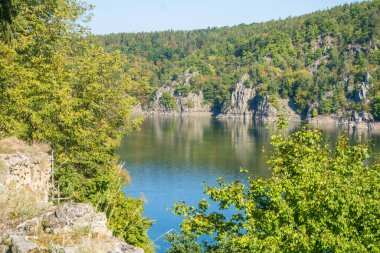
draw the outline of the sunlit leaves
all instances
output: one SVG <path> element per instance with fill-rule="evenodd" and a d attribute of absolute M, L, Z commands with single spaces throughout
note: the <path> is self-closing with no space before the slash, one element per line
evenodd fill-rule
<path fill-rule="evenodd" d="M 172 244 L 171 252 L 185 252 L 188 245 L 203 245 L 203 251 L 211 252 L 379 252 L 380 236 L 378 228 L 380 224 L 380 212 L 378 207 L 380 203 L 380 169 L 378 165 L 367 167 L 362 164 L 368 156 L 368 148 L 364 145 L 350 146 L 346 137 L 342 136 L 339 140 L 335 151 L 331 151 L 324 141 L 321 132 L 305 128 L 288 137 L 280 136 L 272 137 L 273 152 L 268 162 L 273 173 L 270 179 L 249 178 L 247 186 L 239 182 L 227 183 L 220 179 L 217 187 L 206 187 L 205 192 L 212 201 L 211 206 L 218 205 L 220 214 L 206 209 L 201 205 L 197 208 L 186 206 L 183 202 L 180 206 L 182 210 L 190 210 L 183 223 L 181 233 L 167 238 Z M 228 207 L 236 211 L 229 219 L 223 213 Z M 205 234 L 211 237 L 201 242 Z M 182 213 L 175 209 L 174 213 Z M 198 237 L 198 242 L 193 241 Z"/>
<path fill-rule="evenodd" d="M 149 240 L 146 233 L 152 222 L 142 216 L 143 208 L 142 200 L 126 198 L 121 189 L 128 181 L 127 173 L 116 165 L 117 159 L 115 152 L 124 133 L 137 127 L 142 120 L 131 118 L 131 109 L 138 104 L 134 95 L 144 95 L 144 86 L 130 78 L 124 71 L 125 61 L 119 52 L 107 53 L 103 48 L 96 46 L 91 35 L 86 28 L 78 24 L 78 19 L 85 18 L 86 6 L 76 1 L 57 0 L 27 1 L 17 3 L 11 25 L 11 40 L 0 40 L 0 130 L 2 134 L 15 135 L 30 142 L 37 141 L 47 142 L 55 152 L 56 180 L 60 185 L 62 195 L 74 201 L 91 202 L 98 210 L 106 212 L 109 219 L 109 226 L 116 236 L 122 237 L 129 243 L 143 247 L 149 252 Z"/>

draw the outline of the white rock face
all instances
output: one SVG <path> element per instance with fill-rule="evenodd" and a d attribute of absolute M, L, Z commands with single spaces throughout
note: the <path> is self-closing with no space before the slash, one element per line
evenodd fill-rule
<path fill-rule="evenodd" d="M 177 95 L 176 97 L 174 88 L 170 87 L 160 87 L 156 92 L 153 100 L 149 110 L 146 111 L 147 114 L 161 114 L 178 116 L 191 115 L 195 116 L 200 115 L 211 115 L 211 109 L 210 105 L 204 104 L 204 99 L 202 91 L 198 94 L 190 92 L 187 96 Z M 175 100 L 175 108 L 171 109 L 161 103 L 160 100 L 164 92 L 169 93 Z"/>
<path fill-rule="evenodd" d="M 231 94 L 230 105 L 226 107 L 222 110 L 223 117 L 232 118 L 239 118 L 250 119 L 253 117 L 253 113 L 250 107 L 250 100 L 257 94 L 253 88 L 245 86 L 245 82 L 248 80 L 249 76 L 248 74 L 245 74 L 236 85 L 234 90 Z"/>
<path fill-rule="evenodd" d="M 276 121 L 279 115 L 285 115 L 287 119 L 296 121 L 300 120 L 300 116 L 295 113 L 289 100 L 277 98 L 276 99 L 275 103 L 272 103 L 269 95 L 262 97 L 258 96 L 255 89 L 249 86 L 244 85 L 249 78 L 249 74 L 245 74 L 236 85 L 234 90 L 231 94 L 230 105 L 223 107 L 222 114 L 218 117 L 223 118 L 232 118 L 251 119 L 255 119 L 267 121 Z"/>
<path fill-rule="evenodd" d="M 372 87 L 372 85 L 370 82 L 371 75 L 367 72 L 366 77 L 364 81 L 358 84 L 358 89 L 356 93 L 355 94 L 355 101 L 358 102 L 363 102 L 364 104 L 368 104 L 369 102 L 367 95 L 369 91 Z"/>

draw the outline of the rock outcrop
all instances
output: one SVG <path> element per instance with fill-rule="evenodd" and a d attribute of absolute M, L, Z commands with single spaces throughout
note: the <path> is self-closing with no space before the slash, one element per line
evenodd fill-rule
<path fill-rule="evenodd" d="M 300 121 L 300 116 L 296 113 L 294 109 L 295 107 L 292 102 L 287 99 L 283 99 L 276 97 L 272 97 L 269 95 L 262 97 L 255 97 L 252 101 L 252 109 L 255 120 L 256 119 L 267 121 L 276 121 L 280 115 L 284 115 L 287 120 L 294 121 Z"/>
<path fill-rule="evenodd" d="M 230 104 L 226 106 L 222 109 L 222 114 L 218 116 L 221 118 L 233 118 L 252 119 L 268 121 L 276 121 L 279 115 L 285 115 L 290 120 L 299 121 L 301 117 L 294 112 L 294 107 L 290 101 L 285 99 L 282 99 L 268 95 L 262 96 L 257 95 L 256 90 L 250 85 L 246 85 L 247 80 L 249 79 L 249 75 L 245 74 L 235 86 L 235 90 L 231 93 Z"/>
<path fill-rule="evenodd" d="M 106 227 L 107 220 L 105 214 L 95 212 L 92 206 L 87 204 L 69 203 L 64 203 L 48 210 L 43 214 L 37 217 L 24 221 L 11 231 L 7 231 L 2 234 L 0 244 L 0 252 L 15 252 L 19 253 L 36 252 L 59 252 L 70 253 L 91 252 L 124 253 L 143 253 L 143 250 L 129 245 L 117 238 L 112 236 L 112 232 Z"/>
<path fill-rule="evenodd" d="M 153 98 L 150 102 L 148 106 L 143 111 L 144 114 L 153 115 L 157 114 L 161 115 L 182 116 L 211 116 L 211 105 L 205 102 L 203 94 L 201 91 L 196 93 L 191 91 L 191 82 L 199 75 L 198 72 L 191 72 L 189 69 L 182 74 L 174 77 L 170 84 L 170 85 L 158 88 L 154 94 Z M 168 96 L 170 100 L 172 100 L 170 105 L 163 103 L 161 99 L 163 95 Z"/>
<path fill-rule="evenodd" d="M 175 89 L 172 87 L 159 87 L 156 92 L 149 108 L 144 112 L 147 114 L 160 114 L 180 116 L 190 115 L 197 116 L 207 116 L 211 115 L 211 106 L 205 103 L 202 91 L 198 93 L 190 92 L 187 94 L 175 94 Z M 164 93 L 169 94 L 172 98 L 174 102 L 173 107 L 171 108 L 161 102 L 161 98 Z"/>
<path fill-rule="evenodd" d="M 221 117 L 232 118 L 237 118 L 252 119 L 253 113 L 250 107 L 250 103 L 252 99 L 256 94 L 255 90 L 250 86 L 246 86 L 245 84 L 249 77 L 246 73 L 235 86 L 234 90 L 231 94 L 230 101 L 230 105 L 226 106 L 222 109 L 222 113 Z"/>
<path fill-rule="evenodd" d="M 368 105 L 369 101 L 367 97 L 367 94 L 372 86 L 372 85 L 370 82 L 371 75 L 367 72 L 365 79 L 365 80 L 357 85 L 358 87 L 355 93 L 355 101 L 357 102 L 361 102 Z"/>
<path fill-rule="evenodd" d="M 127 244 L 120 239 L 113 236 L 111 231 L 106 227 L 107 219 L 105 214 L 98 212 L 89 204 L 75 203 L 63 203 L 56 206 L 48 202 L 50 186 L 51 170 L 49 148 L 45 145 L 38 144 L 30 146 L 14 138 L 0 140 L 0 253 L 60 252 L 71 253 L 89 252 L 136 253 L 143 253 L 142 249 Z"/>
<path fill-rule="evenodd" d="M 380 125 L 375 122 L 371 114 L 364 112 L 359 113 L 353 110 L 349 115 L 345 115 L 342 113 L 327 116 L 307 117 L 308 123 L 315 125 L 325 125 L 330 126 L 328 125 L 340 126 L 349 129 L 372 130 L 376 128 L 376 130 L 380 130 Z"/>

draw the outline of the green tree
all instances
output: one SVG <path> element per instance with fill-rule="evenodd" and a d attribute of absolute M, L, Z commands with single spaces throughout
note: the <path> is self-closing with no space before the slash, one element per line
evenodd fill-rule
<path fill-rule="evenodd" d="M 76 1 L 56 0 L 31 1 L 18 1 L 17 11 L 12 12 L 12 20 L 8 24 L 12 33 L 11 38 L 0 40 L 0 132 L 4 135 L 15 135 L 30 142 L 40 141 L 49 143 L 55 152 L 57 169 L 56 179 L 62 190 L 62 194 L 75 201 L 92 203 L 98 210 L 106 212 L 109 219 L 109 226 L 117 236 L 124 238 L 128 243 L 143 247 L 149 252 L 151 250 L 147 232 L 152 222 L 142 216 L 143 208 L 142 200 L 126 198 L 121 189 L 128 181 L 128 174 L 116 164 L 118 159 L 115 152 L 124 133 L 139 126 L 140 120 L 131 118 L 131 108 L 138 104 L 134 96 L 143 93 L 143 86 L 130 78 L 123 70 L 126 63 L 120 52 L 106 53 L 104 49 L 96 45 L 92 36 L 85 27 L 78 24 L 78 19 L 84 18 L 87 8 Z M 1 29 L 1 34 L 5 34 L 8 30 Z"/>
<path fill-rule="evenodd" d="M 227 183 L 222 179 L 218 180 L 219 187 L 206 187 L 205 193 L 220 209 L 216 212 L 211 211 L 209 201 L 204 199 L 195 207 L 180 203 L 175 204 L 174 213 L 185 216 L 181 227 L 181 233 L 169 235 L 168 240 L 173 244 L 169 252 L 201 252 L 201 248 L 206 252 L 378 252 L 380 248 L 380 233 L 378 229 L 380 225 L 380 191 L 380 165 L 365 166 L 364 161 L 368 156 L 368 151 L 365 145 L 350 146 L 346 137 L 340 137 L 335 150 L 330 150 L 323 139 L 320 131 L 304 129 L 288 137 L 278 136 L 271 137 L 275 149 L 268 162 L 273 173 L 272 177 L 268 179 L 248 177 L 248 185 L 238 181 Z M 223 211 L 228 209 L 235 210 L 233 216 L 226 216 Z M 202 235 L 204 239 L 202 244 L 198 241 Z"/>
<path fill-rule="evenodd" d="M 175 99 L 169 92 L 165 91 L 162 94 L 162 95 L 159 100 L 161 105 L 163 105 L 164 106 L 166 110 L 171 110 L 175 109 L 176 105 Z"/>
<path fill-rule="evenodd" d="M 378 92 L 373 100 L 371 108 L 371 112 L 374 116 L 375 119 L 378 120 L 380 119 L 380 92 Z"/>

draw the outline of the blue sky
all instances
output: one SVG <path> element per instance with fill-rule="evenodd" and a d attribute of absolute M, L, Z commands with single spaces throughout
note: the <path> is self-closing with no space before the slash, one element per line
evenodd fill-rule
<path fill-rule="evenodd" d="M 357 2 L 354 0 L 251 0 L 89 0 L 86 2 L 96 5 L 93 11 L 93 19 L 89 25 L 95 34 L 101 34 L 121 32 L 143 32 L 169 30 L 186 30 L 211 27 L 215 27 L 237 25 L 243 23 L 249 24 L 255 22 L 259 22 L 291 16 L 295 16 L 311 12 L 346 3 Z"/>

